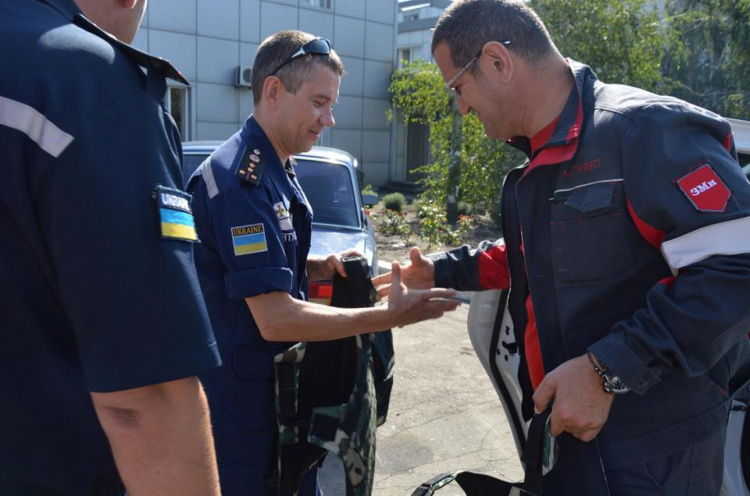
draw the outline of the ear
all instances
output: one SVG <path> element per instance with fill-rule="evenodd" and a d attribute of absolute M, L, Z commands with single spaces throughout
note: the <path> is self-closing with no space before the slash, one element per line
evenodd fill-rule
<path fill-rule="evenodd" d="M 117 0 L 117 1 L 123 8 L 127 9 L 131 9 L 135 7 L 139 1 L 146 1 L 144 0 Z"/>
<path fill-rule="evenodd" d="M 507 83 L 511 81 L 513 77 L 515 68 L 515 59 L 505 45 L 496 41 L 486 42 L 482 50 L 482 55 L 480 59 L 484 58 L 485 60 L 482 66 L 483 71 L 488 71 L 496 77 L 503 83 Z"/>
<path fill-rule="evenodd" d="M 262 91 L 262 97 L 268 107 L 273 107 L 277 105 L 280 99 L 282 93 L 285 89 L 283 84 L 279 78 L 274 76 L 269 76 L 264 80 Z"/>

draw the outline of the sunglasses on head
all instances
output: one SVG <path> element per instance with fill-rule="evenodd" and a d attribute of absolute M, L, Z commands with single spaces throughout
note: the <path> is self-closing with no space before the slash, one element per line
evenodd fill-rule
<path fill-rule="evenodd" d="M 274 75 L 282 68 L 297 58 L 308 54 L 321 55 L 329 55 L 331 50 L 331 45 L 329 40 L 322 38 L 316 38 L 304 44 L 293 54 L 273 71 L 270 73 L 269 77 Z"/>

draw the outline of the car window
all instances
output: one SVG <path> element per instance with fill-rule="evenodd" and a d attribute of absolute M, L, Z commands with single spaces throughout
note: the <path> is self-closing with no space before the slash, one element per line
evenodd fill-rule
<path fill-rule="evenodd" d="M 750 178 L 750 154 L 746 154 L 740 153 L 738 154 L 739 162 L 740 165 L 743 169 L 743 171 L 748 178 Z"/>
<path fill-rule="evenodd" d="M 296 173 L 303 190 L 313 209 L 313 222 L 319 224 L 327 224 L 359 228 L 359 214 L 355 198 L 356 190 L 353 185 L 353 179 L 347 167 L 339 164 L 301 159 L 297 159 Z"/>

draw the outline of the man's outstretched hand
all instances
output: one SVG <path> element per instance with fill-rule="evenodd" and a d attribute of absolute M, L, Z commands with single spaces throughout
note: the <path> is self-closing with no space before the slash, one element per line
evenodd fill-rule
<path fill-rule="evenodd" d="M 392 272 L 388 274 L 389 278 L 388 300 L 387 299 L 388 310 L 394 314 L 396 325 L 400 327 L 425 320 L 439 318 L 446 312 L 455 310 L 461 302 L 454 299 L 456 292 L 450 289 L 438 288 L 419 289 L 409 288 L 402 282 L 402 269 L 398 263 L 392 262 Z"/>
<path fill-rule="evenodd" d="M 428 289 L 434 286 L 434 262 L 428 258 L 423 256 L 421 251 L 417 246 L 410 249 L 410 262 L 400 267 L 402 276 L 401 282 L 408 288 L 415 289 Z M 373 285 L 378 289 L 378 293 L 382 296 L 387 296 L 391 289 L 393 271 L 376 277 L 372 279 Z"/>

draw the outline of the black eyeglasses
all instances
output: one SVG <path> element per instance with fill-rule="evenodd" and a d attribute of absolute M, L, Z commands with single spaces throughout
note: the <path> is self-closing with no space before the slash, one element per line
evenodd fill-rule
<path fill-rule="evenodd" d="M 450 92 L 453 97 L 457 100 L 461 95 L 461 91 L 460 87 L 454 87 L 453 84 L 470 68 L 472 64 L 478 60 L 482 53 L 482 48 L 477 55 L 473 58 L 465 65 L 446 83 L 446 87 Z M 511 43 L 510 39 L 505 41 L 501 41 L 500 43 L 507 46 Z"/>
<path fill-rule="evenodd" d="M 293 54 L 273 71 L 270 73 L 269 77 L 274 75 L 282 68 L 298 57 L 309 54 L 320 55 L 329 55 L 331 50 L 331 45 L 329 40 L 322 38 L 316 38 L 304 44 Z"/>

